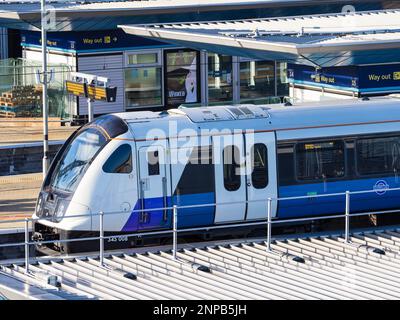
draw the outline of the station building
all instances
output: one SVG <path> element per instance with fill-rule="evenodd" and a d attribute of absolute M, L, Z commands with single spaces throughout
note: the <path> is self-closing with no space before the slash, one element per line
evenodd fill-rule
<path fill-rule="evenodd" d="M 71 70 L 108 77 L 112 85 L 117 87 L 117 97 L 115 103 L 99 102 L 94 103 L 96 114 L 140 110 L 162 110 L 184 104 L 189 106 L 212 105 L 231 103 L 268 103 L 280 96 L 287 96 L 288 90 L 286 72 L 286 63 L 282 62 L 260 60 L 256 61 L 251 59 L 196 50 L 130 35 L 121 30 L 101 30 L 84 32 L 50 33 L 48 39 L 50 63 L 67 65 Z M 37 61 L 41 60 L 40 34 L 36 32 L 23 31 L 22 36 L 23 59 Z M 73 115 L 87 115 L 87 105 L 85 100 L 80 97 Z"/>
<path fill-rule="evenodd" d="M 108 77 L 111 85 L 118 87 L 116 101 L 112 103 L 98 102 L 94 104 L 95 114 L 140 110 L 163 110 L 181 105 L 191 107 L 224 104 L 255 103 L 255 104 L 281 102 L 286 95 L 294 98 L 313 99 L 316 91 L 321 98 L 321 93 L 342 96 L 357 96 L 362 93 L 361 82 L 353 81 L 363 69 L 355 66 L 352 72 L 340 70 L 336 78 L 345 81 L 340 72 L 345 73 L 346 81 L 351 78 L 350 85 L 339 92 L 320 81 L 305 79 L 308 70 L 313 70 L 315 66 L 297 61 L 283 55 L 263 54 L 254 55 L 240 50 L 225 50 L 218 45 L 195 45 L 189 41 L 177 41 L 155 35 L 147 36 L 128 33 L 121 25 L 180 25 L 200 29 L 204 21 L 217 28 L 226 22 L 285 17 L 297 17 L 338 12 L 352 8 L 356 11 L 394 9 L 400 6 L 392 1 L 340 1 L 282 0 L 224 1 L 220 0 L 193 2 L 185 0 L 170 1 L 164 0 L 153 1 L 99 2 L 69 4 L 52 2 L 55 14 L 53 28 L 48 34 L 49 64 L 62 65 L 70 71 L 76 71 Z M 37 3 L 22 3 L 17 2 L 0 6 L 0 25 L 7 29 L 13 40 L 13 56 L 19 55 L 26 61 L 41 62 L 40 8 Z M 65 96 L 64 110 L 55 111 L 56 115 L 77 119 L 86 117 L 88 112 L 86 99 Z M 21 44 L 21 53 L 14 48 L 16 40 Z M 320 70 L 330 74 L 332 69 Z M 65 79 L 55 74 L 56 79 Z"/>
<path fill-rule="evenodd" d="M 388 9 L 356 12 L 349 14 L 319 14 L 299 16 L 212 22 L 203 22 L 199 24 L 183 23 L 135 25 L 122 25 L 121 27 L 126 33 L 183 45 L 200 50 L 207 50 L 223 54 L 234 54 L 251 59 L 269 58 L 277 61 L 285 61 L 289 86 L 288 94 L 292 101 L 301 102 L 356 98 L 400 93 L 400 42 L 400 30 L 397 26 L 397 22 L 400 17 L 400 9 Z"/>

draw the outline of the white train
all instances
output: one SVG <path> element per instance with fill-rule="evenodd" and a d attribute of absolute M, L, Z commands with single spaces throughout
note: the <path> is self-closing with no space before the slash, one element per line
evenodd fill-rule
<path fill-rule="evenodd" d="M 107 247 L 138 245 L 143 239 L 123 236 L 135 232 L 170 229 L 172 223 L 171 210 L 161 209 L 176 204 L 180 206 L 204 206 L 180 209 L 178 213 L 178 228 L 185 228 L 265 220 L 267 215 L 266 198 L 310 196 L 306 199 L 272 202 L 273 219 L 289 219 L 344 213 L 344 197 L 313 198 L 311 195 L 377 189 L 376 193 L 353 196 L 351 202 L 352 212 L 399 208 L 400 192 L 385 192 L 389 188 L 400 187 L 400 100 L 390 97 L 363 101 L 351 100 L 309 105 L 286 106 L 280 105 L 256 106 L 252 105 L 173 109 L 166 112 L 132 112 L 103 116 L 77 130 L 64 145 L 54 160 L 39 195 L 34 218 L 41 218 L 34 226 L 34 240 L 55 240 L 98 235 L 100 211 L 104 212 L 105 235 L 120 235 L 105 242 Z M 83 242 L 57 243 L 55 248 L 64 252 L 90 250 Z"/>

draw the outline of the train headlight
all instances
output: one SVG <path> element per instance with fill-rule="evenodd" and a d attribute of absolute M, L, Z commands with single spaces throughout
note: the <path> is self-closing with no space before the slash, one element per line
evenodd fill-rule
<path fill-rule="evenodd" d="M 63 218 L 69 205 L 69 201 L 63 200 L 61 200 L 61 199 L 57 201 L 57 205 L 55 209 L 54 215 L 54 219 L 56 222 L 60 222 Z"/>

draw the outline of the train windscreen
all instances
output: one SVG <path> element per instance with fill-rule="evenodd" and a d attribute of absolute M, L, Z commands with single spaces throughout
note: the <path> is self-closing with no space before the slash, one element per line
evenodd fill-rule
<path fill-rule="evenodd" d="M 71 193 L 75 191 L 79 182 L 94 159 L 100 150 L 107 144 L 108 140 L 100 130 L 94 127 L 89 127 L 82 131 L 72 140 L 63 153 L 53 173 L 50 185 L 52 189 L 64 192 Z"/>

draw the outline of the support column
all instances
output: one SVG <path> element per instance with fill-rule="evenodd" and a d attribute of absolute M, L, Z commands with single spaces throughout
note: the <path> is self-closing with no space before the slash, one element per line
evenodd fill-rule
<path fill-rule="evenodd" d="M 232 58 L 232 80 L 233 100 L 233 104 L 240 104 L 240 57 L 234 56 Z"/>
<path fill-rule="evenodd" d="M 200 67 L 201 95 L 201 105 L 204 106 L 208 106 L 208 55 L 206 51 L 202 50 L 200 53 Z"/>
<path fill-rule="evenodd" d="M 49 164 L 49 155 L 48 132 L 48 91 L 47 93 L 48 85 L 47 62 L 47 23 L 46 19 L 47 15 L 46 6 L 45 0 L 41 0 L 41 30 L 42 52 L 42 74 L 43 78 L 42 89 L 42 95 L 43 129 L 43 158 L 42 162 L 43 168 L 43 178 L 44 180 L 48 172 Z"/>

